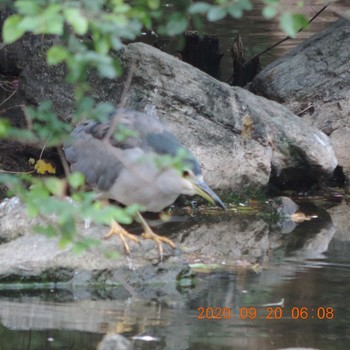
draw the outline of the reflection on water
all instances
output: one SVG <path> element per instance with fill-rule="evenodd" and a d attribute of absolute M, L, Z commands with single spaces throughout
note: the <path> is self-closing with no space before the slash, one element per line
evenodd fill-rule
<path fill-rule="evenodd" d="M 190 229 L 181 229 L 184 245 L 191 246 L 203 241 L 205 246 L 198 249 L 203 253 L 200 258 L 205 260 L 210 251 L 213 257 L 218 250 L 225 268 L 208 273 L 198 273 L 195 285 L 190 288 L 178 288 L 177 295 L 170 296 L 159 294 L 159 298 L 147 299 L 129 297 L 121 287 L 114 287 L 110 294 L 105 289 L 87 290 L 82 287 L 74 290 L 60 290 L 40 289 L 28 291 L 22 290 L 1 290 L 0 295 L 0 349 L 94 349 L 106 334 L 122 334 L 132 342 L 135 349 L 276 349 L 290 347 L 307 347 L 319 349 L 347 349 L 350 343 L 350 259 L 348 254 L 350 246 L 349 223 L 344 218 L 344 214 L 349 215 L 349 205 L 345 202 L 326 211 L 313 206 L 306 206 L 305 210 L 318 215 L 318 219 L 300 224 L 291 233 L 281 233 L 279 226 L 257 216 L 237 220 L 237 214 L 202 222 L 197 217 L 188 223 Z M 233 268 L 231 263 L 241 252 L 260 261 L 263 268 L 258 273 L 248 269 Z M 240 251 L 234 251 L 234 246 L 239 246 Z M 247 241 L 242 247 L 244 235 Z"/>

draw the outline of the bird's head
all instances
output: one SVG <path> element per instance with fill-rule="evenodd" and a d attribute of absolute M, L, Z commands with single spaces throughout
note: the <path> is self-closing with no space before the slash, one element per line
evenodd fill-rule
<path fill-rule="evenodd" d="M 209 202 L 222 208 L 222 209 L 226 209 L 224 204 L 219 197 L 205 182 L 201 173 L 196 173 L 191 170 L 186 169 L 182 171 L 182 176 L 186 189 L 183 194 L 195 195 L 196 194 L 207 200 Z"/>

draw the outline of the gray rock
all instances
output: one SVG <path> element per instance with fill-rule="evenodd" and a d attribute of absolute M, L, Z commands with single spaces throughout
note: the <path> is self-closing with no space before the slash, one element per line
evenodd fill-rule
<path fill-rule="evenodd" d="M 20 201 L 18 197 L 13 197 L 4 199 L 0 204 L 0 242 L 7 242 L 16 239 L 16 238 L 25 234 L 31 232 L 33 224 L 39 223 L 37 219 L 30 219 L 26 214 L 25 208 L 24 204 Z"/>
<path fill-rule="evenodd" d="M 148 105 L 155 105 L 164 120 L 170 123 L 174 132 L 194 153 L 202 161 L 208 182 L 215 187 L 237 189 L 248 183 L 253 186 L 263 183 L 270 177 L 271 172 L 285 181 L 299 177 L 301 172 L 305 177 L 317 178 L 321 173 L 330 174 L 337 164 L 328 138 L 322 133 L 308 126 L 288 110 L 278 104 L 256 96 L 241 88 L 233 88 L 210 77 L 198 70 L 145 44 L 129 44 L 121 53 L 121 59 L 126 69 L 126 76 L 132 61 L 136 66 L 128 96 L 128 105 L 141 109 Z M 123 84 L 119 84 L 119 88 L 114 95 L 120 96 Z"/>
<path fill-rule="evenodd" d="M 298 257 L 320 257 L 326 251 L 335 231 L 329 216 L 309 226 L 309 235 L 300 234 L 301 226 L 297 226 L 294 237 L 296 241 L 293 246 L 293 234 L 283 234 L 280 229 L 271 225 L 271 219 L 266 215 L 237 215 L 236 211 L 227 210 L 226 213 L 214 211 L 207 214 L 189 216 L 154 229 L 158 234 L 169 234 L 182 252 L 165 249 L 166 259 L 159 264 L 158 251 L 154 242 L 147 240 L 141 240 L 140 245 L 130 242 L 131 258 L 125 255 L 121 242 L 116 237 L 108 240 L 102 240 L 99 244 L 80 254 L 75 254 L 71 246 L 59 247 L 59 238 L 50 238 L 32 232 L 29 224 L 26 232 L 19 236 L 8 236 L 7 242 L 0 244 L 0 281 L 2 288 L 37 287 L 65 290 L 76 299 L 82 300 L 94 298 L 132 298 L 155 299 L 170 303 L 182 304 L 183 300 L 179 289 L 190 287 L 195 283 L 188 263 L 213 264 L 220 266 L 243 266 L 247 268 L 258 262 L 269 261 L 272 250 L 279 248 L 279 254 L 292 253 Z M 24 205 L 17 201 L 11 209 L 0 205 L 0 212 L 5 211 L 9 217 L 8 222 L 15 230 L 18 221 L 25 222 L 27 216 Z M 87 237 L 101 240 L 108 228 L 95 225 L 88 226 L 81 224 L 78 229 L 80 235 L 75 239 Z M 104 255 L 109 252 L 121 252 L 117 259 L 109 259 Z"/>
<path fill-rule="evenodd" d="M 350 179 L 350 151 L 349 153 L 350 147 L 350 117 L 349 120 L 348 127 L 342 127 L 337 129 L 330 135 L 330 139 L 332 143 L 334 151 L 338 160 L 339 164 L 342 168 L 345 175 Z"/>
<path fill-rule="evenodd" d="M 82 294 L 78 291 L 83 286 L 97 287 L 103 285 L 107 295 L 115 293 L 121 296 L 121 289 L 126 296 L 149 298 L 168 296 L 174 300 L 178 297 L 177 286 L 178 280 L 194 257 L 205 262 L 218 261 L 233 265 L 243 256 L 249 261 L 255 261 L 266 256 L 272 247 L 277 247 L 283 242 L 280 234 L 271 235 L 269 224 L 260 218 L 251 217 L 244 219 L 228 211 L 225 215 L 197 216 L 184 218 L 176 224 L 175 222 L 158 229 L 154 228 L 155 232 L 162 234 L 176 232 L 175 242 L 183 254 L 165 249 L 167 258 L 159 264 L 158 253 L 154 242 L 149 240 L 141 240 L 139 245 L 130 241 L 131 258 L 125 255 L 121 242 L 116 237 L 108 240 L 101 240 L 100 244 L 80 254 L 75 254 L 69 245 L 63 248 L 58 245 L 59 238 L 49 238 L 43 235 L 33 233 L 29 220 L 26 229 L 20 236 L 8 235 L 6 243 L 0 244 L 0 281 L 4 286 L 15 282 L 42 284 L 49 288 L 60 287 L 72 290 L 76 296 Z M 11 225 L 14 231 L 18 230 L 17 222 L 24 222 L 28 219 L 24 205 L 17 200 L 11 209 L 0 205 L 0 215 L 3 211 L 8 217 L 8 231 Z M 80 238 L 88 237 L 100 240 L 107 231 L 106 227 L 91 225 L 87 227 L 82 224 L 78 227 Z M 110 259 L 104 256 L 108 252 L 120 252 L 118 259 Z"/>
<path fill-rule="evenodd" d="M 28 58 L 33 56 L 36 51 L 40 50 L 44 51 L 43 44 L 50 45 L 55 40 L 53 36 L 48 36 L 34 35 L 26 33 L 22 38 L 11 44 L 0 43 L 0 72 L 6 72 L 7 75 L 12 74 L 19 74 L 22 70 L 28 63 Z M 3 4 L 0 4 L 0 28 L 2 28 L 5 21 L 7 17 L 14 13 L 9 7 L 8 7 Z"/>
<path fill-rule="evenodd" d="M 299 207 L 291 198 L 283 196 L 279 196 L 281 197 L 276 197 L 271 200 L 272 205 L 273 207 L 277 212 L 280 216 L 286 216 L 286 217 L 290 216 L 295 213 L 296 213 L 299 208 Z"/>
<path fill-rule="evenodd" d="M 339 130 L 345 127 L 350 127 L 350 21 L 342 18 L 325 30 L 313 36 L 287 54 L 266 67 L 253 81 L 250 86 L 251 91 L 281 103 L 303 118 L 305 122 L 320 129 L 330 136 L 335 149 L 335 154 L 348 177 L 350 176 L 350 158 L 344 156 L 345 145 L 348 141 L 348 134 Z M 341 148 L 339 144 L 345 144 Z M 333 132 L 337 134 L 332 136 Z"/>
<path fill-rule="evenodd" d="M 93 95 L 97 100 L 103 100 L 118 104 L 131 67 L 135 66 L 132 82 L 127 95 L 126 106 L 140 110 L 154 106 L 160 116 L 181 141 L 196 155 L 202 164 L 204 175 L 209 185 L 215 189 L 228 189 L 237 191 L 247 187 L 252 188 L 266 186 L 272 174 L 281 183 L 308 178 L 314 183 L 320 176 L 331 174 L 337 163 L 329 140 L 323 133 L 307 125 L 287 109 L 278 104 L 256 96 L 241 88 L 232 88 L 226 84 L 218 81 L 195 68 L 157 49 L 142 43 L 136 43 L 126 46 L 119 54 L 126 74 L 120 79 L 115 81 L 98 79 L 92 75 Z M 46 67 L 41 52 L 33 57 L 21 74 L 21 87 L 26 96 L 31 102 L 36 104 L 45 99 L 52 99 L 55 109 L 61 118 L 68 120 L 74 108 L 70 90 L 64 80 L 65 70 L 61 67 Z"/>
<path fill-rule="evenodd" d="M 336 232 L 334 238 L 340 241 L 346 242 L 350 242 L 350 223 L 349 221 L 350 205 L 347 201 L 343 200 L 341 204 L 333 207 L 329 209 L 328 210 L 332 218 L 332 220 L 336 228 Z M 344 252 L 346 252 L 345 249 Z"/>
<path fill-rule="evenodd" d="M 270 200 L 272 207 L 276 212 L 279 217 L 275 224 L 275 228 L 279 228 L 281 233 L 290 233 L 296 228 L 297 224 L 290 217 L 298 211 L 299 207 L 293 200 L 287 197 L 283 196 L 279 196 L 274 198 Z"/>

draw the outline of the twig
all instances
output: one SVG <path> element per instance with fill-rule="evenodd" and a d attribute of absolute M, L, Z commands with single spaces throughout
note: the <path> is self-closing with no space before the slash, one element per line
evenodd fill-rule
<path fill-rule="evenodd" d="M 21 108 L 25 117 L 25 118 L 27 125 L 28 129 L 31 130 L 32 130 L 33 126 L 32 122 L 30 118 L 25 105 L 21 105 Z"/>
<path fill-rule="evenodd" d="M 136 68 L 136 64 L 133 62 L 131 65 L 123 90 L 118 108 L 120 109 L 124 108 L 126 101 L 126 96 L 129 90 L 134 73 Z M 121 115 L 117 112 L 113 118 L 113 119 L 107 132 L 103 139 L 104 142 L 108 141 L 112 135 L 120 119 Z"/>
<path fill-rule="evenodd" d="M 9 174 L 31 174 L 35 172 L 35 170 L 27 171 L 28 172 L 14 171 L 9 171 L 0 169 L 0 173 Z"/>
<path fill-rule="evenodd" d="M 268 52 L 277 46 L 286 41 L 292 38 L 290 36 L 286 36 L 285 38 L 279 41 L 270 47 L 255 55 L 243 64 L 246 66 L 248 64 L 257 57 L 262 55 Z M 308 25 L 326 9 L 331 3 L 329 3 L 326 5 L 321 9 L 308 21 Z M 303 27 L 299 29 L 297 33 L 299 33 L 304 30 L 304 27 Z"/>
<path fill-rule="evenodd" d="M 56 147 L 58 153 L 64 170 L 65 175 L 66 179 L 70 174 L 71 173 L 69 165 L 63 152 L 61 147 L 57 146 L 59 147 Z"/>
<path fill-rule="evenodd" d="M 0 109 L 0 113 L 4 113 L 10 110 L 17 108 L 21 108 L 25 105 L 20 104 L 18 105 L 14 105 L 1 110 Z"/>
<path fill-rule="evenodd" d="M 17 91 L 18 90 L 14 90 L 7 98 L 0 103 L 0 107 L 10 99 L 14 96 Z"/>
<path fill-rule="evenodd" d="M 49 140 L 51 135 L 50 135 L 45 142 L 41 150 L 41 152 L 39 156 L 39 161 L 41 159 L 44 151 Z"/>
<path fill-rule="evenodd" d="M 133 77 L 136 69 L 136 65 L 135 62 L 132 62 L 130 67 L 126 81 L 124 87 L 121 98 L 120 97 L 120 102 L 118 107 L 121 109 L 125 107 L 126 100 L 126 96 L 130 88 L 132 80 Z"/>

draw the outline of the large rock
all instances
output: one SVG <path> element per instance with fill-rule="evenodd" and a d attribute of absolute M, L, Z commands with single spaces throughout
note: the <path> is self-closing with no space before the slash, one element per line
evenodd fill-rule
<path fill-rule="evenodd" d="M 226 84 L 218 81 L 197 69 L 157 49 L 142 43 L 136 43 L 127 45 L 119 54 L 125 73 L 123 77 L 115 81 L 98 79 L 91 73 L 92 95 L 98 100 L 103 100 L 118 104 L 125 85 L 125 80 L 133 67 L 133 76 L 131 85 L 127 93 L 126 106 L 140 110 L 154 106 L 160 116 L 177 136 L 198 158 L 202 164 L 204 175 L 209 185 L 216 189 L 228 189 L 236 191 L 246 187 L 254 188 L 266 185 L 271 176 L 280 184 L 300 184 L 307 181 L 308 185 L 318 180 L 321 175 L 330 175 L 337 164 L 330 143 L 325 134 L 307 125 L 287 109 L 282 106 L 237 87 L 233 88 Z M 28 62 L 21 75 L 21 88 L 28 101 L 36 104 L 45 99 L 51 99 L 58 114 L 64 119 L 68 120 L 74 108 L 72 95 L 64 79 L 65 70 L 61 67 L 47 67 L 44 61 L 43 53 L 39 52 Z"/>
<path fill-rule="evenodd" d="M 101 240 L 99 244 L 80 254 L 75 254 L 71 246 L 59 247 L 59 236 L 55 238 L 33 233 L 32 224 L 43 224 L 42 219 L 29 219 L 26 212 L 26 207 L 15 197 L 0 203 L 0 218 L 7 217 L 6 225 L 0 226 L 0 282 L 5 285 L 11 284 L 15 281 L 25 283 L 41 283 L 51 287 L 58 286 L 74 290 L 83 285 L 94 287 L 101 285 L 112 288 L 108 293 L 113 293 L 113 287 L 125 288 L 124 293 L 150 298 L 158 295 L 176 296 L 177 284 L 183 282 L 184 276 L 183 272 L 188 270 L 188 263 L 212 263 L 227 266 L 239 266 L 243 263 L 247 268 L 253 263 L 269 260 L 272 249 L 280 248 L 280 255 L 288 247 L 287 240 L 293 240 L 293 236 L 284 234 L 283 227 L 276 222 L 271 226 L 271 218 L 267 215 L 263 218 L 259 215 L 238 215 L 229 210 L 219 215 L 215 211 L 207 214 L 178 217 L 170 223 L 153 229 L 158 233 L 170 235 L 181 251 L 175 251 L 165 246 L 165 260 L 160 263 L 157 247 L 154 241 L 140 239 L 140 245 L 130 241 L 131 257 L 125 255 L 121 241 L 115 237 L 108 240 Z M 311 236 L 300 234 L 301 226 L 295 226 L 295 237 L 299 238 L 294 250 L 301 255 L 306 251 L 309 255 L 311 246 L 314 254 L 321 254 L 326 250 L 334 230 L 329 217 L 310 227 Z M 75 236 L 75 241 L 88 237 L 99 241 L 107 231 L 106 227 L 79 223 L 78 228 L 79 234 Z M 120 252 L 118 259 L 109 259 L 105 255 L 113 252 Z M 151 289 L 144 288 L 145 285 L 154 285 Z"/>
<path fill-rule="evenodd" d="M 310 125 L 315 126 L 330 136 L 335 149 L 335 154 L 348 177 L 350 176 L 350 158 L 344 153 L 349 137 L 349 131 L 341 130 L 345 127 L 350 128 L 350 21 L 342 18 L 325 30 L 313 36 L 287 54 L 266 67 L 253 81 L 250 86 L 251 91 L 281 103 L 300 116 Z"/>

